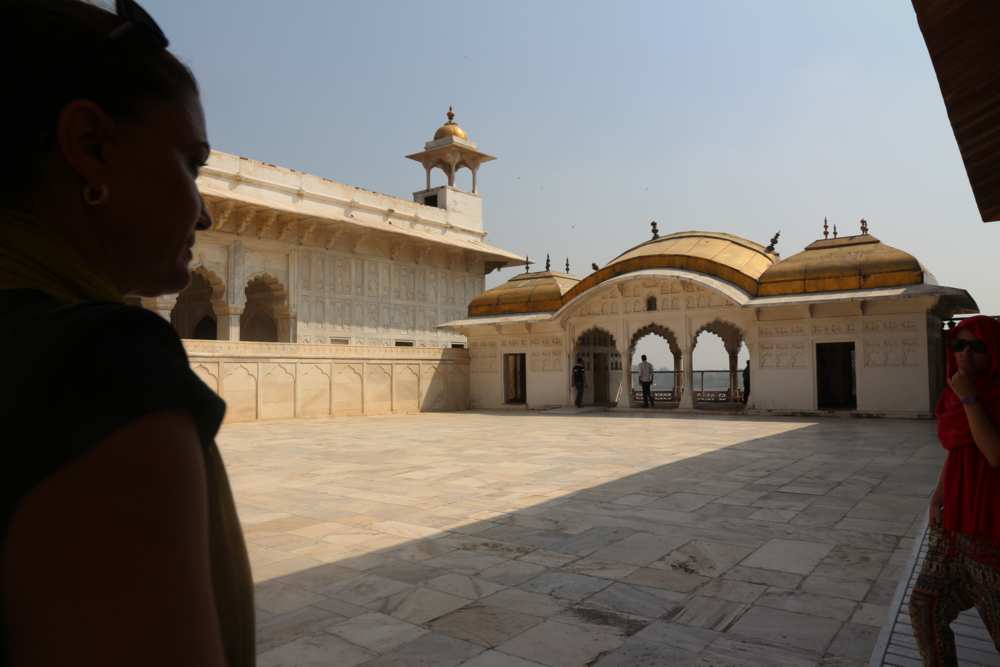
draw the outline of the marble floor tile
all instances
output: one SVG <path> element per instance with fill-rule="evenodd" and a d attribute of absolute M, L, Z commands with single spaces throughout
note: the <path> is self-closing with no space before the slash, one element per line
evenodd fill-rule
<path fill-rule="evenodd" d="M 500 607 L 475 603 L 439 618 L 428 625 L 433 630 L 460 639 L 476 643 L 486 647 L 494 647 L 540 623 L 543 619 Z"/>
<path fill-rule="evenodd" d="M 611 581 L 594 577 L 564 572 L 547 572 L 519 586 L 522 590 L 543 594 L 570 601 L 579 601 L 611 585 Z"/>
<path fill-rule="evenodd" d="M 843 625 L 840 621 L 759 606 L 754 606 L 732 625 L 731 634 L 775 644 L 802 649 L 821 655 Z"/>
<path fill-rule="evenodd" d="M 842 621 L 847 621 L 855 612 L 857 605 L 854 601 L 843 598 L 820 595 L 803 591 L 794 591 L 772 588 L 755 600 L 754 605 L 766 607 Z"/>
<path fill-rule="evenodd" d="M 690 593 L 709 580 L 708 577 L 682 571 L 669 569 L 640 568 L 625 578 L 625 582 L 642 586 L 646 586 L 664 589 L 681 593 Z"/>
<path fill-rule="evenodd" d="M 405 583 L 373 575 L 364 574 L 335 584 L 323 590 L 323 594 L 356 605 L 363 606 L 405 590 L 411 590 L 413 586 Z"/>
<path fill-rule="evenodd" d="M 379 654 L 388 652 L 400 645 L 413 640 L 427 633 L 426 629 L 377 612 L 373 612 L 332 625 L 326 628 L 328 632 L 352 643 Z"/>
<path fill-rule="evenodd" d="M 567 667 L 575 665 L 585 665 L 601 654 L 621 646 L 624 640 L 621 635 L 605 626 L 586 626 L 561 623 L 550 620 L 502 644 L 497 649 L 502 652 L 553 667 Z"/>
<path fill-rule="evenodd" d="M 570 605 L 570 601 L 543 594 L 526 591 L 516 588 L 509 588 L 483 598 L 478 602 L 483 605 L 499 607 L 532 616 L 543 617 L 548 617 L 558 614 Z"/>
<path fill-rule="evenodd" d="M 428 588 L 419 587 L 400 592 L 381 599 L 368 605 L 371 609 L 414 624 L 422 624 L 469 604 L 467 599 Z"/>
<path fill-rule="evenodd" d="M 694 540 L 670 553 L 662 560 L 651 564 L 650 568 L 669 570 L 708 577 L 716 577 L 741 561 L 753 552 L 752 548 L 734 544 L 704 540 Z"/>
<path fill-rule="evenodd" d="M 745 559 L 741 564 L 746 567 L 774 570 L 803 575 L 809 574 L 832 549 L 833 545 L 809 542 L 776 539 L 769 542 Z"/>
<path fill-rule="evenodd" d="M 721 599 L 696 595 L 674 606 L 674 608 L 663 615 L 664 619 L 677 624 L 724 632 L 739 618 L 746 612 L 749 606 L 744 604 Z"/>
<path fill-rule="evenodd" d="M 652 619 L 658 618 L 671 609 L 678 603 L 685 599 L 685 594 L 672 592 L 667 590 L 633 585 L 622 583 L 616 583 L 603 590 L 587 598 L 584 603 L 588 607 L 607 610 L 638 617 Z"/>
<path fill-rule="evenodd" d="M 484 649 L 479 645 L 450 637 L 439 633 L 428 633 L 415 640 L 402 644 L 392 651 L 370 661 L 363 663 L 363 667 L 454 667 L 481 653 Z"/>
<path fill-rule="evenodd" d="M 485 569 L 478 574 L 479 578 L 506 586 L 516 586 L 546 572 L 546 567 L 521 560 L 508 560 Z"/>
<path fill-rule="evenodd" d="M 540 663 L 526 660 L 494 650 L 490 650 L 485 652 L 466 662 L 462 663 L 462 667 L 539 667 Z"/>
<path fill-rule="evenodd" d="M 354 645 L 340 638 L 326 634 L 308 635 L 283 645 L 264 652 L 257 656 L 257 667 L 287 667 L 291 665 L 298 667 L 329 667 L 332 663 L 342 667 L 351 667 L 362 664 L 375 655 L 371 652 Z"/>
<path fill-rule="evenodd" d="M 661 558 L 667 553 L 688 541 L 689 537 L 685 535 L 657 535 L 646 533 L 637 533 L 592 553 L 591 557 L 595 559 L 633 564 L 639 566 L 646 565 Z"/>
<path fill-rule="evenodd" d="M 597 662 L 593 663 L 594 667 L 684 667 L 688 665 L 694 665 L 698 658 L 698 654 L 680 649 L 669 645 L 652 642 L 633 637 L 626 640 L 622 646 L 615 650 L 603 654 Z"/>
<path fill-rule="evenodd" d="M 490 595 L 504 589 L 504 586 L 481 578 L 466 575 L 450 573 L 431 580 L 425 583 L 428 588 L 471 600 L 476 600 Z"/>
<path fill-rule="evenodd" d="M 698 654 L 704 651 L 708 646 L 721 637 L 723 633 L 710 629 L 678 624 L 670 621 L 659 620 L 651 623 L 633 637 L 633 639 L 668 645 L 686 652 Z"/>

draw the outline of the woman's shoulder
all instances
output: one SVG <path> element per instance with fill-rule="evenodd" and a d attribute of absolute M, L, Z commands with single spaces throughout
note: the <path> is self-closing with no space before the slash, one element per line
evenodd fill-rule
<path fill-rule="evenodd" d="M 32 290 L 13 290 L 0 293 L 0 316 L 5 322 L 7 343 L 17 348 L 32 343 L 44 345 L 49 352 L 69 351 L 84 346 L 89 347 L 92 353 L 99 349 L 113 351 L 115 347 L 129 348 L 137 344 L 183 354 L 183 347 L 174 329 L 164 318 L 143 308 L 122 303 L 93 301 L 71 304 L 61 303 L 40 292 Z"/>

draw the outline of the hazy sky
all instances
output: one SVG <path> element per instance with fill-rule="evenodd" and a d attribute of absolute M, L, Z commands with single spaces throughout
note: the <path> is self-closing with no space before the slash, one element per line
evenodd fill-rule
<path fill-rule="evenodd" d="M 786 257 L 820 236 L 824 215 L 843 234 L 857 233 L 859 218 L 866 217 L 875 236 L 918 257 L 942 284 L 967 288 L 985 313 L 1000 313 L 1000 293 L 992 270 L 1000 244 L 1000 223 L 981 223 L 912 7 L 907 0 L 815 2 L 787 1 L 612 2 L 313 0 L 146 0 L 145 4 L 200 80 L 213 147 L 405 198 L 423 186 L 423 168 L 402 156 L 420 149 L 442 122 L 449 103 L 479 148 L 500 158 L 479 172 L 490 243 L 536 259 L 550 252 L 557 267 L 569 257 L 573 273 L 581 275 L 649 237 L 649 220 L 659 220 L 661 233 L 692 229 L 730 232 L 763 243 L 781 229 L 780 252 Z M 697 347 L 696 367 L 722 367 L 721 342 Z M 488 286 L 510 277 L 516 268 L 487 276 Z"/>

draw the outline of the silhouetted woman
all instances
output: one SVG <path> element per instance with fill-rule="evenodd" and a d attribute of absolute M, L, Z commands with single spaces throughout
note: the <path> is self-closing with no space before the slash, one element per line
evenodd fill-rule
<path fill-rule="evenodd" d="M 146 13 L 129 0 L 118 0 L 116 14 L 73 0 L 0 0 L 0 60 L 3 64 L 3 153 L 0 163 L 0 347 L 5 353 L 0 395 L 3 460 L 0 464 L 0 665 L 241 666 L 254 663 L 252 584 L 246 553 L 225 471 L 214 442 L 225 404 L 192 373 L 178 336 L 162 317 L 123 302 L 125 295 L 153 296 L 178 292 L 187 286 L 194 234 L 211 223 L 194 179 L 210 153 L 197 85 L 191 73 L 166 49 L 167 40 Z"/>
<path fill-rule="evenodd" d="M 949 333 L 947 357 L 948 386 L 938 401 L 937 410 L 939 439 L 949 454 L 932 497 L 929 518 L 929 551 L 911 597 L 910 612 L 917 643 L 926 665 L 957 665 L 955 641 L 949 626 L 960 612 L 975 606 L 1000 651 L 1000 433 L 1000 323 L 989 317 L 978 316 L 964 320 Z"/>

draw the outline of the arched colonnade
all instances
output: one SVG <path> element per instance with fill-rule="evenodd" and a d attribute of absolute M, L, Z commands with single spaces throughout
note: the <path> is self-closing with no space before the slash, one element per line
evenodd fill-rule
<path fill-rule="evenodd" d="M 266 272 L 249 276 L 239 298 L 240 304 L 228 303 L 225 282 L 214 272 L 202 265 L 192 270 L 192 280 L 188 287 L 176 295 L 140 300 L 143 306 L 157 312 L 170 321 L 182 338 L 190 339 L 268 342 L 294 342 L 294 317 L 290 312 L 288 290 L 278 279 Z"/>
<path fill-rule="evenodd" d="M 745 344 L 752 355 L 753 344 L 746 332 L 751 329 L 750 314 L 735 308 L 728 298 L 696 286 L 690 293 L 674 279 L 659 281 L 643 280 L 640 288 L 624 286 L 612 293 L 590 295 L 561 315 L 562 325 L 567 333 L 569 367 L 581 357 L 587 372 L 587 388 L 584 395 L 584 404 L 607 405 L 629 408 L 641 405 L 641 391 L 631 371 L 637 344 L 649 335 L 661 339 L 673 361 L 673 380 L 668 387 L 654 387 L 654 397 L 658 405 L 691 408 L 723 404 L 740 404 L 744 399 L 738 360 L 741 347 Z M 728 373 L 728 383 L 716 373 L 714 387 L 694 366 L 694 351 L 706 333 L 719 337 L 728 359 L 728 368 L 710 369 Z M 622 304 L 621 312 L 609 311 L 605 304 L 610 301 Z M 674 297 L 675 293 L 685 295 L 679 300 Z"/>

